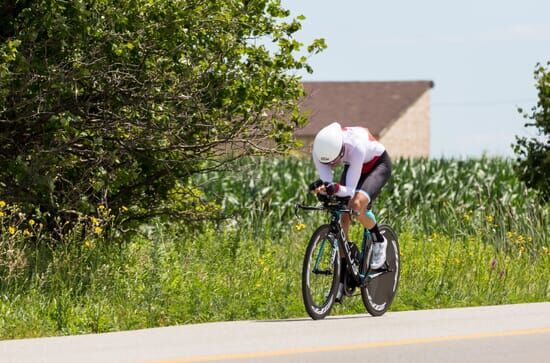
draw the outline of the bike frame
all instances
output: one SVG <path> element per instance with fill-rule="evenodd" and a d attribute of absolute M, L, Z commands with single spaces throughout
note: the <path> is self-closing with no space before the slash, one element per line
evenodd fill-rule
<path fill-rule="evenodd" d="M 351 215 L 356 215 L 356 212 L 339 204 L 334 205 L 326 204 L 322 207 L 314 207 L 299 205 L 295 207 L 307 210 L 327 210 L 331 213 L 330 231 L 336 238 L 340 256 L 343 253 L 346 263 L 346 268 L 351 272 L 354 279 L 358 284 L 362 286 L 366 280 L 366 270 L 364 274 L 359 272 L 360 267 L 355 264 L 352 259 L 351 254 L 343 228 L 341 224 L 341 218 L 343 213 L 347 213 Z M 364 258 L 366 258 L 369 250 L 370 233 L 367 229 L 364 229 L 361 251 L 362 256 L 361 261 L 362 263 Z M 319 256 L 313 270 L 317 273 L 325 273 L 318 270 Z M 325 247 L 324 245 L 326 241 L 323 241 L 320 247 L 321 253 Z"/>

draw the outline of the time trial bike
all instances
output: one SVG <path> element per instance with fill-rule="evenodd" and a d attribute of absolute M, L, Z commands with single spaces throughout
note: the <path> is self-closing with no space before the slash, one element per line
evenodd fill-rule
<path fill-rule="evenodd" d="M 318 198 L 322 204 L 316 206 L 296 205 L 297 209 L 312 211 L 328 211 L 330 215 L 330 223 L 322 225 L 316 229 L 309 241 L 304 258 L 302 274 L 302 289 L 303 301 L 307 312 L 312 319 L 322 319 L 328 315 L 338 298 L 354 296 L 355 289 L 359 287 L 364 305 L 369 314 L 376 316 L 381 316 L 388 310 L 397 292 L 400 274 L 400 259 L 398 239 L 396 234 L 390 226 L 385 224 L 379 225 L 380 233 L 387 239 L 386 263 L 382 268 L 374 270 L 370 268 L 372 253 L 373 239 L 368 229 L 364 229 L 361 249 L 346 239 L 341 222 L 341 216 L 346 213 L 353 217 L 357 213 L 348 208 L 349 197 L 345 198 L 318 194 Z M 342 296 L 337 296 L 341 282 L 343 286 Z"/>

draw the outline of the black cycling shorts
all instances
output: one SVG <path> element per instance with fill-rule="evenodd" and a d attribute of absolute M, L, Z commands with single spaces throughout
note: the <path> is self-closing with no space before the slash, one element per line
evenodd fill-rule
<path fill-rule="evenodd" d="M 369 210 L 373 202 L 379 194 L 382 188 L 391 176 L 392 168 L 391 160 L 387 152 L 385 151 L 376 162 L 373 168 L 367 173 L 361 175 L 356 188 L 356 192 L 362 191 L 368 194 L 370 201 L 368 208 Z M 341 177 L 340 182 L 341 186 L 346 184 L 346 175 L 350 165 L 345 165 Z"/>

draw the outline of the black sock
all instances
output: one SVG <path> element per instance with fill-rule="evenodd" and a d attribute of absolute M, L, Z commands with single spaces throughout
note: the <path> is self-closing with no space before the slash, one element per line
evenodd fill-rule
<path fill-rule="evenodd" d="M 383 242 L 383 238 L 379 230 L 378 225 L 379 224 L 375 224 L 375 226 L 371 229 L 369 229 L 369 231 L 373 236 L 373 241 L 376 242 Z"/>

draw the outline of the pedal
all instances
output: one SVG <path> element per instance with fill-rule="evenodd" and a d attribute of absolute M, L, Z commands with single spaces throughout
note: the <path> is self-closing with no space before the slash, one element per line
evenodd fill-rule
<path fill-rule="evenodd" d="M 380 270 L 375 270 L 379 272 L 372 271 L 366 276 L 371 280 L 377 277 L 382 275 L 388 271 L 378 269 Z"/>
<path fill-rule="evenodd" d="M 389 265 L 387 263 L 384 265 L 385 266 L 378 269 L 370 269 L 367 274 L 368 281 L 369 280 L 371 280 L 384 274 L 388 272 L 391 272 L 391 269 L 389 269 Z"/>

